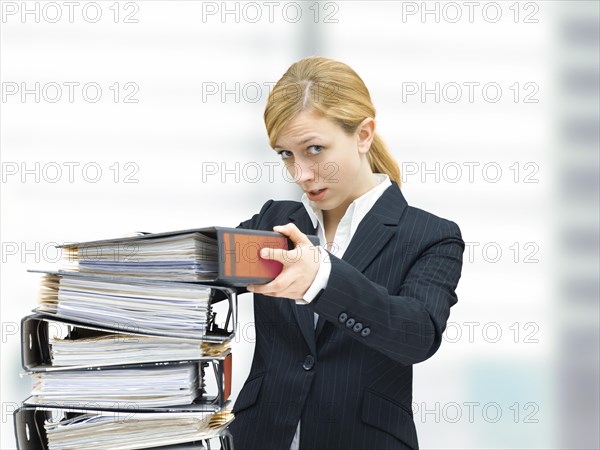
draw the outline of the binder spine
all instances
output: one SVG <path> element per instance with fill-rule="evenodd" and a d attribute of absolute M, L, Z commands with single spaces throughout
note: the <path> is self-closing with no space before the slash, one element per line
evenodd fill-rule
<path fill-rule="evenodd" d="M 50 414 L 49 412 L 37 410 L 36 408 L 26 407 L 20 407 L 14 413 L 14 422 L 17 450 L 48 450 L 46 432 L 43 425 L 45 420 L 49 418 Z"/>

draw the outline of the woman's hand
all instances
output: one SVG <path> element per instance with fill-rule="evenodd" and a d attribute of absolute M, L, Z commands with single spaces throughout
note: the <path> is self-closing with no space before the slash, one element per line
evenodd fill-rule
<path fill-rule="evenodd" d="M 247 286 L 248 291 L 265 295 L 293 299 L 301 299 L 313 282 L 319 269 L 319 249 L 292 223 L 282 226 L 275 226 L 273 230 L 289 237 L 295 245 L 294 249 L 288 251 L 274 248 L 263 248 L 260 253 L 261 258 L 279 261 L 283 264 L 282 272 L 273 280 L 266 284 L 256 284 Z"/>

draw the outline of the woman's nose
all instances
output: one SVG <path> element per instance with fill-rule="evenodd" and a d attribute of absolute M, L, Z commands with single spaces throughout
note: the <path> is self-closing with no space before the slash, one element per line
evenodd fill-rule
<path fill-rule="evenodd" d="M 313 181 L 315 177 L 314 171 L 308 162 L 296 161 L 294 164 L 294 181 L 299 184 L 302 185 L 309 183 Z"/>

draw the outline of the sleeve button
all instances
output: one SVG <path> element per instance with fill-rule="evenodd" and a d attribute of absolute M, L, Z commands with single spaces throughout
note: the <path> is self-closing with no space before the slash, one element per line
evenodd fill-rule
<path fill-rule="evenodd" d="M 370 335 L 371 331 L 369 327 L 364 327 L 361 332 L 361 336 L 366 337 L 369 335 Z"/>
<path fill-rule="evenodd" d="M 353 331 L 356 332 L 360 332 L 363 328 L 363 324 L 357 321 L 353 328 Z"/>
<path fill-rule="evenodd" d="M 348 317 L 347 313 L 343 312 L 339 315 L 338 319 L 340 323 L 345 323 L 348 318 Z"/>
<path fill-rule="evenodd" d="M 346 326 L 349 328 L 351 328 L 353 327 L 355 323 L 355 319 L 353 318 L 348 318 L 346 322 Z"/>

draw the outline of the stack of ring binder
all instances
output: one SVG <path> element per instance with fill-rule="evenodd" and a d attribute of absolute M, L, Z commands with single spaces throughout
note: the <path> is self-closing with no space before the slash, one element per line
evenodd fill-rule
<path fill-rule="evenodd" d="M 284 236 L 274 232 L 212 227 L 164 233 L 145 233 L 132 237 L 61 245 L 66 259 L 63 269 L 56 271 L 34 271 L 42 276 L 39 304 L 21 323 L 21 349 L 22 367 L 34 380 L 31 395 L 14 414 L 17 447 L 22 450 L 105 449 L 192 449 L 212 448 L 210 443 L 217 439 L 222 450 L 234 448 L 227 427 L 234 418 L 230 408 L 232 361 L 230 343 L 237 331 L 237 295 L 241 286 L 271 281 L 282 270 L 276 261 L 260 259 L 259 252 L 264 247 L 291 249 L 291 242 Z M 224 324 L 217 323 L 217 310 L 225 315 Z M 311 241 L 317 245 L 319 239 L 310 235 Z"/>

